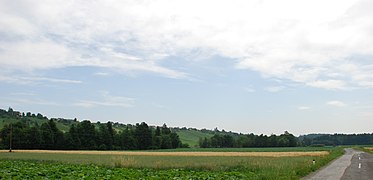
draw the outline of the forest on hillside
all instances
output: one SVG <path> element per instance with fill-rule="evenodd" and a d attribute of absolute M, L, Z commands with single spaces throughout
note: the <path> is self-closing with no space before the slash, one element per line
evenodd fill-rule
<path fill-rule="evenodd" d="M 373 143 L 373 133 L 364 133 L 362 134 L 311 134 L 298 137 L 303 146 L 329 146 L 350 145 L 372 145 Z"/>
<path fill-rule="evenodd" d="M 78 121 L 77 119 L 49 118 L 39 113 L 24 112 L 14 111 L 11 107 L 7 110 L 0 109 L 0 149 L 9 149 L 10 145 L 14 149 L 49 149 L 84 150 L 135 150 L 158 149 L 168 149 L 184 147 L 190 146 L 180 140 L 178 133 L 184 132 L 199 132 L 199 135 L 207 135 L 196 139 L 197 146 L 201 148 L 237 148 L 260 147 L 283 147 L 306 146 L 318 146 L 357 145 L 366 145 L 373 144 L 373 134 L 310 134 L 297 137 L 286 131 L 280 135 L 256 135 L 252 133 L 248 134 L 220 131 L 216 128 L 213 130 L 189 128 L 184 127 L 182 128 L 176 127 L 170 128 L 165 124 L 162 126 L 149 126 L 144 122 L 133 125 L 129 124 L 125 125 L 117 122 L 98 123 L 93 123 L 88 120 Z"/>
<path fill-rule="evenodd" d="M 29 113 L 21 113 L 10 109 L 7 111 L 0 109 L 0 118 L 17 118 L 22 120 L 14 123 L 6 124 L 3 127 L 0 131 L 0 144 L 1 148 L 9 149 L 10 147 L 14 149 L 46 149 L 91 150 L 135 150 L 158 149 L 168 149 L 182 147 L 181 141 L 176 133 L 171 131 L 165 123 L 162 127 L 157 126 L 155 129 L 150 128 L 145 122 L 139 123 L 133 126 L 127 126 L 123 131 L 117 132 L 113 127 L 113 123 L 111 122 L 94 124 L 87 120 L 81 122 L 75 121 L 67 132 L 64 132 L 58 129 L 55 121 L 40 114 L 36 115 Z M 30 118 L 34 118 L 45 119 L 46 121 L 40 125 L 36 123 L 26 123 L 30 122 Z"/>
<path fill-rule="evenodd" d="M 285 133 L 278 136 L 273 134 L 274 135 L 269 136 L 261 134 L 262 135 L 246 134 L 241 134 L 233 136 L 227 134 L 223 135 L 219 134 L 216 134 L 210 138 L 200 139 L 199 143 L 200 147 L 205 148 L 237 148 L 260 147 L 292 147 L 299 146 L 298 140 L 295 136 L 291 134 L 286 131 Z"/>

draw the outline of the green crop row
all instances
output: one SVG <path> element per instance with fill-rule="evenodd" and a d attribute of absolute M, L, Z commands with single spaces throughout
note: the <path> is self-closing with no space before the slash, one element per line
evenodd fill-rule
<path fill-rule="evenodd" d="M 111 168 L 92 165 L 79 165 L 55 163 L 16 160 L 5 160 L 0 162 L 0 179 L 261 179 L 266 178 L 261 175 L 248 171 L 244 172 L 234 171 L 201 171 L 182 169 L 172 169 L 162 170 L 148 169 L 118 168 Z M 289 176 L 290 179 L 297 178 L 293 176 Z"/>

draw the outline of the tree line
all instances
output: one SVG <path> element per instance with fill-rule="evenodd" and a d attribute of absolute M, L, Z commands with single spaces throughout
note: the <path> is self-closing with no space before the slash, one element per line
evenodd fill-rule
<path fill-rule="evenodd" d="M 297 138 L 293 135 L 287 132 L 284 133 L 278 136 L 274 135 L 269 136 L 261 134 L 262 135 L 246 134 L 238 134 L 234 135 L 226 134 L 216 134 L 209 138 L 200 138 L 199 143 L 200 148 L 237 148 L 260 147 L 294 147 L 299 145 Z"/>
<path fill-rule="evenodd" d="M 370 133 L 366 133 L 362 134 L 313 134 L 301 136 L 299 138 L 303 146 L 322 146 L 326 145 L 328 146 L 349 145 L 368 145 L 373 144 L 373 133 L 369 134 Z"/>
<path fill-rule="evenodd" d="M 22 114 L 16 113 L 12 110 L 8 111 L 0 110 L 0 117 L 6 117 L 21 118 L 21 121 L 4 125 L 0 132 L 0 145 L 3 148 L 10 149 L 10 141 L 12 141 L 12 149 L 46 149 L 55 150 L 59 149 L 70 150 L 135 150 L 158 149 L 168 149 L 181 147 L 182 144 L 177 134 L 174 132 L 165 124 L 161 127 L 151 128 L 144 122 L 134 125 L 127 125 L 125 129 L 121 131 L 114 130 L 112 122 L 94 124 L 87 120 L 81 122 L 75 121 L 67 132 L 64 132 L 57 128 L 56 122 L 52 119 L 48 120 L 40 125 L 27 123 L 27 118 L 23 118 Z M 38 117 L 45 119 L 44 115 Z"/>

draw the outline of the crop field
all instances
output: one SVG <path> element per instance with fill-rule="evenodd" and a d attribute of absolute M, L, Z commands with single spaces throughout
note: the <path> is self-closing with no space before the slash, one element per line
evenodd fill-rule
<path fill-rule="evenodd" d="M 364 149 L 371 153 L 373 153 L 373 147 L 364 147 Z"/>
<path fill-rule="evenodd" d="M 319 168 L 338 156 L 342 154 L 342 150 L 338 148 L 331 149 L 324 151 L 317 150 L 313 151 L 283 152 L 214 152 L 177 152 L 121 151 L 14 151 L 14 153 L 0 152 L 0 178 L 21 178 L 38 177 L 57 178 L 61 177 L 72 178 L 122 178 L 137 179 L 141 178 L 150 179 L 226 179 L 298 179 Z M 311 161 L 316 160 L 315 166 Z M 214 155 L 205 155 L 210 153 Z"/>
<path fill-rule="evenodd" d="M 171 149 L 167 149 L 151 150 L 151 152 L 201 152 L 303 152 L 324 151 L 329 151 L 333 149 L 335 147 L 273 147 L 269 148 L 185 148 Z"/>
<path fill-rule="evenodd" d="M 149 152 L 143 151 L 69 151 L 47 150 L 17 150 L 13 153 L 24 153 L 59 154 L 63 154 L 96 155 L 111 155 L 134 156 L 182 156 L 191 157 L 195 156 L 200 157 L 206 157 L 204 156 L 212 157 L 210 156 L 217 157 L 221 156 L 228 157 L 248 157 L 252 156 L 257 157 L 283 157 L 306 156 L 321 156 L 330 154 L 328 151 L 313 151 L 305 152 L 307 151 L 301 152 L 198 152 L 194 151 L 186 152 L 153 152 L 147 151 Z"/>

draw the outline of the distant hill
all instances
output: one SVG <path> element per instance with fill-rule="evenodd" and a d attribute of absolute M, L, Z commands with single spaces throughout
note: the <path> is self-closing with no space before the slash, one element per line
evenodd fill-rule
<path fill-rule="evenodd" d="M 1 116 L 0 114 L 0 129 L 2 129 L 6 124 L 20 122 L 22 121 L 31 126 L 38 125 L 40 126 L 42 124 L 48 122 L 49 119 L 45 117 L 41 118 L 34 116 L 26 117 L 22 117 L 20 116 L 16 118 L 14 117 Z M 54 119 L 56 123 L 57 126 L 61 131 L 66 132 L 70 129 L 70 125 L 74 123 L 74 120 L 58 119 Z M 2 110 L 1 108 L 0 110 Z"/>
<path fill-rule="evenodd" d="M 305 146 L 329 146 L 350 145 L 369 145 L 373 144 L 373 133 L 364 133 L 362 134 L 315 134 L 303 135 L 298 138 L 302 145 Z"/>
<path fill-rule="evenodd" d="M 19 122 L 23 122 L 30 126 L 39 126 L 47 122 L 51 119 L 56 123 L 57 128 L 63 132 L 68 132 L 70 128 L 73 124 L 77 124 L 82 121 L 75 119 L 53 118 L 49 118 L 39 113 L 24 112 L 14 111 L 11 107 L 7 110 L 0 109 L 0 129 L 2 129 L 6 124 Z M 348 145 L 373 144 L 373 133 L 371 134 L 312 134 L 302 135 L 297 138 L 298 142 L 298 146 L 320 146 L 329 145 L 333 146 L 338 145 Z M 170 130 L 178 135 L 180 140 L 183 144 L 187 144 L 191 147 L 199 147 L 199 140 L 209 139 L 216 135 L 227 135 L 231 136 L 236 139 L 245 138 L 250 134 L 245 135 L 233 132 L 227 132 L 223 130 L 219 131 L 218 129 L 211 130 L 205 129 L 188 128 L 184 127 L 181 128 L 177 127 L 170 127 Z M 128 124 L 123 124 L 118 122 L 114 122 L 112 126 L 115 131 L 119 133 L 123 131 L 128 127 L 133 127 L 136 125 Z M 98 130 L 100 126 L 100 122 L 92 123 Z M 154 130 L 155 130 L 157 126 L 148 126 Z M 259 138 L 268 137 L 260 135 Z M 250 136 L 254 136 L 251 133 Z"/>
<path fill-rule="evenodd" d="M 189 129 L 183 128 L 182 129 L 176 128 L 172 128 L 179 136 L 180 140 L 184 143 L 188 144 L 191 147 L 198 147 L 199 138 L 200 139 L 213 137 L 214 133 L 213 131 L 205 130 L 200 130 L 192 128 L 187 128 Z"/>
<path fill-rule="evenodd" d="M 15 111 L 11 108 L 7 110 L 0 109 L 0 129 L 2 129 L 6 124 L 20 122 L 22 121 L 31 126 L 40 125 L 49 121 L 49 119 L 53 119 L 57 126 L 57 128 L 64 132 L 68 132 L 72 124 L 78 123 L 77 119 L 53 118 L 49 118 L 39 113 L 23 112 Z M 198 147 L 198 143 L 200 138 L 209 138 L 213 136 L 216 132 L 212 130 L 205 129 L 201 130 L 194 128 L 186 128 L 170 127 L 171 131 L 176 132 L 179 136 L 180 139 L 183 144 L 187 144 L 191 147 Z M 125 124 L 114 122 L 112 127 L 118 132 L 123 131 L 128 126 L 135 126 L 131 124 Z M 93 123 L 98 129 L 100 122 L 97 123 Z M 13 115 L 9 117 L 9 111 Z M 157 126 L 149 126 L 155 129 Z M 163 125 L 158 125 L 161 126 Z"/>

